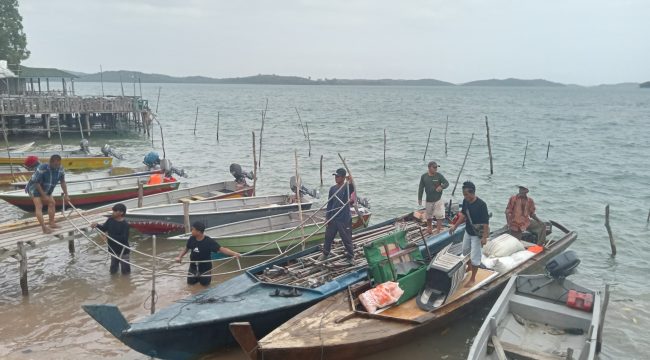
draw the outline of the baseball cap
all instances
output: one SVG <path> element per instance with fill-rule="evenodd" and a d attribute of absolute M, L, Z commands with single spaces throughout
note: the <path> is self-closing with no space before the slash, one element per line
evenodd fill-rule
<path fill-rule="evenodd" d="M 347 173 L 345 169 L 344 168 L 340 168 L 336 170 L 332 175 L 336 176 L 345 177 Z"/>

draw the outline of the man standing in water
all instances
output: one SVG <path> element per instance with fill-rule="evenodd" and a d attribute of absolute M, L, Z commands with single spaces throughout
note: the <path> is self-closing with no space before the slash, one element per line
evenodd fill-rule
<path fill-rule="evenodd" d="M 345 169 L 339 167 L 334 174 L 336 184 L 330 188 L 326 214 L 327 224 L 323 249 L 323 253 L 318 259 L 320 262 L 326 260 L 330 255 L 331 247 L 335 236 L 338 232 L 346 251 L 346 261 L 348 265 L 354 265 L 354 256 L 352 240 L 352 221 L 349 206 L 351 202 L 351 194 L 354 193 L 354 187 L 351 176 L 347 177 L 348 182 L 347 187 L 345 182 L 347 173 Z"/>
<path fill-rule="evenodd" d="M 204 286 L 208 286 L 211 282 L 212 278 L 211 274 L 212 264 L 211 252 L 219 252 L 225 255 L 241 258 L 240 254 L 225 247 L 220 246 L 216 241 L 208 236 L 204 235 L 205 225 L 201 222 L 196 221 L 192 226 L 191 235 L 186 244 L 186 248 L 184 248 L 175 260 L 180 263 L 184 255 L 191 250 L 190 259 L 190 263 L 188 271 L 187 283 L 190 285 L 196 284 L 197 282 Z"/>
<path fill-rule="evenodd" d="M 527 196 L 529 189 L 524 185 L 518 185 L 519 193 L 510 197 L 505 213 L 510 234 L 521 240 L 522 232 L 526 230 L 536 235 L 537 239 L 537 244 L 541 245 L 545 243 L 546 233 L 546 228 L 544 224 L 536 215 L 536 209 L 535 204 L 532 198 Z"/>
<path fill-rule="evenodd" d="M 433 234 L 432 223 L 433 219 L 436 218 L 436 229 L 439 233 L 442 229 L 442 221 L 445 216 L 444 204 L 441 198 L 443 189 L 447 188 L 449 184 L 445 177 L 437 171 L 438 166 L 435 161 L 430 161 L 428 164 L 428 171 L 421 176 L 418 192 L 418 204 L 422 206 L 422 196 L 424 191 L 426 190 L 426 206 L 427 230 L 428 234 Z"/>
<path fill-rule="evenodd" d="M 465 222 L 466 226 L 463 241 L 463 254 L 470 254 L 470 261 L 467 266 L 471 272 L 471 276 L 469 281 L 464 287 L 470 287 L 476 282 L 476 275 L 481 262 L 481 249 L 487 242 L 489 231 L 489 216 L 486 203 L 475 195 L 475 185 L 469 181 L 465 181 L 462 187 L 464 199 L 462 205 L 462 210 L 459 214 L 458 221 L 450 228 L 449 233 L 452 234 L 460 223 Z"/>
<path fill-rule="evenodd" d="M 64 201 L 69 202 L 64 170 L 61 164 L 61 157 L 55 154 L 51 156 L 48 164 L 43 164 L 39 165 L 29 181 L 26 188 L 26 192 L 30 195 L 35 207 L 35 215 L 42 228 L 43 233 L 48 234 L 52 232 L 51 228 L 59 228 L 55 221 L 55 201 L 52 194 L 59 181 L 64 194 Z M 42 209 L 47 204 L 49 221 L 47 226 L 44 221 Z"/>

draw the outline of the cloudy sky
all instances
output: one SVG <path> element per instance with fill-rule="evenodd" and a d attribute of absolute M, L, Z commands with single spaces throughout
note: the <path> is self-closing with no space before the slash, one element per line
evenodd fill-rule
<path fill-rule="evenodd" d="M 19 0 L 31 56 L 25 65 L 46 66 L 86 72 L 98 72 L 100 63 L 105 70 L 127 69 L 180 76 L 195 75 L 226 77 L 266 74 L 293 75 L 316 78 L 432 78 L 458 83 L 480 79 L 513 77 L 530 79 L 541 78 L 559 82 L 592 85 L 603 83 L 650 81 L 650 3 L 646 0 L 355 0 L 249 0 Z"/>

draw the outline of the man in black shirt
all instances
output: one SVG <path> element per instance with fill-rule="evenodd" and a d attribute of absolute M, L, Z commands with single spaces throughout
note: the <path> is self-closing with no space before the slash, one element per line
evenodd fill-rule
<path fill-rule="evenodd" d="M 124 216 L 126 213 L 126 205 L 119 203 L 112 207 L 112 214 L 102 226 L 96 223 L 91 224 L 91 228 L 97 228 L 108 235 L 109 238 L 107 239 L 109 251 L 111 255 L 110 273 L 115 274 L 118 270 L 120 266 L 122 274 L 129 274 L 131 270 L 129 262 L 130 258 L 130 254 L 128 238 L 129 234 L 129 225 Z"/>
<path fill-rule="evenodd" d="M 191 234 L 188 240 L 186 246 L 175 260 L 180 263 L 184 255 L 191 250 L 190 259 L 190 263 L 188 271 L 187 283 L 192 285 L 198 282 L 202 285 L 207 287 L 211 282 L 211 275 L 212 263 L 211 252 L 219 252 L 225 255 L 232 256 L 239 258 L 242 255 L 225 247 L 222 247 L 213 239 L 205 235 L 204 236 L 205 226 L 202 222 L 196 222 L 192 225 Z"/>
<path fill-rule="evenodd" d="M 449 233 L 452 234 L 456 229 L 458 224 L 465 222 L 465 232 L 463 240 L 463 254 L 470 254 L 470 261 L 467 266 L 471 272 L 471 277 L 469 281 L 465 286 L 470 287 L 476 282 L 476 274 L 481 263 L 481 249 L 487 242 L 489 231 L 489 216 L 486 203 L 475 195 L 475 186 L 472 182 L 468 181 L 463 183 L 463 196 L 462 211 L 459 215 L 458 221 L 450 228 Z"/>

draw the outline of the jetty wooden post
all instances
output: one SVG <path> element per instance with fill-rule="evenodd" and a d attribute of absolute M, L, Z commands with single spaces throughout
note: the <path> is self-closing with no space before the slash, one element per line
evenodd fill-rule
<path fill-rule="evenodd" d="M 423 161 L 425 161 L 427 152 L 428 151 L 428 147 L 430 139 L 431 131 L 432 133 L 432 129 L 431 127 L 428 135 L 427 143 L 425 149 L 425 151 L 423 157 Z"/>
<path fill-rule="evenodd" d="M 46 114 L 42 115 L 45 117 L 45 122 L 47 134 L 47 138 L 50 139 L 51 139 L 51 127 L 50 118 L 50 114 Z"/>
<path fill-rule="evenodd" d="M 367 222 L 365 218 L 361 212 L 359 211 L 357 202 L 355 201 L 353 205 L 357 214 L 361 219 L 364 226 L 364 228 L 368 226 Z M 352 177 L 351 171 L 350 170 L 345 160 L 341 155 L 339 152 L 338 155 L 344 166 L 349 176 Z M 355 182 L 355 191 L 358 195 L 358 188 Z"/>
<path fill-rule="evenodd" d="M 612 256 L 616 256 L 617 251 L 614 238 L 612 232 L 609 222 L 610 206 L 611 205 L 607 204 L 605 210 L 605 226 L 608 233 L 609 238 L 611 247 L 612 255 Z"/>
<path fill-rule="evenodd" d="M 254 171 L 253 180 L 253 196 L 255 196 L 256 192 L 257 171 L 257 167 L 256 148 L 255 133 L 256 132 L 252 131 L 252 146 L 253 154 L 254 168 L 253 173 Z"/>
<path fill-rule="evenodd" d="M 64 148 L 62 138 L 61 128 L 60 123 L 61 118 L 57 116 L 57 128 L 59 136 L 61 149 L 63 152 Z"/>
<path fill-rule="evenodd" d="M 320 185 L 323 186 L 323 155 L 321 155 L 320 158 Z M 649 221 L 650 219 L 650 211 L 649 213 Z"/>
<path fill-rule="evenodd" d="M 155 284 L 156 282 L 156 252 L 157 254 L 156 247 L 156 235 L 152 235 L 152 280 L 151 299 L 150 314 L 155 314 L 156 294 Z"/>
<path fill-rule="evenodd" d="M 384 172 L 386 169 L 386 130 L 384 127 L 384 136 L 383 159 L 383 166 Z"/>
<path fill-rule="evenodd" d="M 197 105 L 196 111 L 194 127 L 194 135 L 196 135 L 196 128 L 198 117 L 199 108 Z"/>
<path fill-rule="evenodd" d="M 525 162 L 527 153 L 528 141 L 527 139 L 526 142 L 526 143 L 524 156 L 522 164 L 522 167 L 525 167 Z"/>
<path fill-rule="evenodd" d="M 143 186 L 144 186 L 143 182 L 139 181 L 138 182 L 138 202 L 137 207 L 140 208 L 143 206 L 143 197 L 144 193 Z"/>
<path fill-rule="evenodd" d="M 454 194 L 458 183 L 458 182 L 463 170 L 470 150 L 474 135 L 474 133 L 473 132 L 464 158 L 464 159 L 460 170 L 457 177 L 454 187 L 452 191 L 452 198 Z"/>
<path fill-rule="evenodd" d="M 189 213 L 189 209 L 190 201 L 186 199 L 184 200 L 183 201 L 183 211 L 184 225 L 185 233 L 189 233 L 191 231 Z"/>
<path fill-rule="evenodd" d="M 217 128 L 216 137 L 218 143 L 219 141 L 219 135 L 220 119 L 220 112 L 218 112 L 217 115 Z"/>
<path fill-rule="evenodd" d="M 304 250 L 305 248 L 305 238 L 303 218 L 302 208 L 301 201 L 302 201 L 300 192 L 301 188 L 301 179 L 299 174 L 299 170 L 297 150 L 294 150 L 295 165 L 296 187 L 296 199 L 298 206 L 299 216 L 301 231 L 301 249 Z"/>
<path fill-rule="evenodd" d="M 449 116 L 447 114 L 446 120 L 445 133 L 444 137 L 445 147 L 445 154 L 447 157 L 447 149 L 448 151 L 447 144 L 447 133 L 449 120 Z"/>
<path fill-rule="evenodd" d="M 259 151 L 258 163 L 258 167 L 261 168 L 262 146 L 262 141 L 264 126 L 266 110 L 268 106 L 268 98 L 266 101 L 266 106 L 264 111 L 262 111 L 262 122 L 260 131 L 259 146 L 260 146 Z"/>
<path fill-rule="evenodd" d="M 23 241 L 18 241 L 17 243 L 18 253 L 20 257 L 19 262 L 20 285 L 23 296 L 28 296 L 28 292 L 27 269 L 27 255 L 25 246 Z"/>
<path fill-rule="evenodd" d="M 490 173 L 492 176 L 493 172 L 493 161 L 491 147 L 490 137 L 490 133 L 488 121 L 488 117 L 486 115 L 485 117 L 486 126 L 487 134 L 487 143 L 489 156 L 490 166 Z"/>
<path fill-rule="evenodd" d="M 308 146 L 309 150 L 308 151 L 308 155 L 310 158 L 311 154 L 311 148 L 310 135 L 307 121 L 305 124 L 307 133 Z"/>
<path fill-rule="evenodd" d="M 85 121 L 87 133 L 87 137 L 88 135 L 90 138 L 91 132 L 90 118 L 91 114 L 89 113 L 88 112 L 85 116 Z M 81 116 L 81 114 L 78 115 Z"/>
<path fill-rule="evenodd" d="M 548 143 L 546 157 L 546 161 L 548 158 L 550 147 L 550 140 Z"/>
<path fill-rule="evenodd" d="M 6 129 L 5 120 L 4 116 L 0 116 L 2 123 L 2 127 L 3 135 L 7 151 L 7 155 L 10 163 L 10 166 L 9 166 L 12 178 L 14 178 L 13 163 L 11 160 L 11 152 L 10 147 L 8 142 L 8 138 Z"/>

